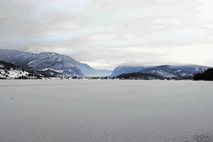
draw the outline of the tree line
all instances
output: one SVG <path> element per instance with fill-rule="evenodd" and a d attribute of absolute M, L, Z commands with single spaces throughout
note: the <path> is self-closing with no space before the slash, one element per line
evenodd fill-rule
<path fill-rule="evenodd" d="M 194 80 L 202 80 L 213 81 L 213 68 L 209 68 L 211 69 L 207 69 L 205 72 L 196 74 L 194 76 Z"/>

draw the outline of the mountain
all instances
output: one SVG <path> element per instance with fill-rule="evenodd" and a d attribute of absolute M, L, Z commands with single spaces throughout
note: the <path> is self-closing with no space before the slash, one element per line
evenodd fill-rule
<path fill-rule="evenodd" d="M 91 77 L 96 77 L 94 76 L 98 77 L 96 76 L 106 77 L 111 75 L 112 71 L 107 70 L 103 69 L 97 69 L 91 68 L 89 65 L 82 63 L 79 65 L 79 69 L 83 72 L 84 75 Z"/>
<path fill-rule="evenodd" d="M 110 75 L 110 72 L 105 71 L 104 73 L 99 72 L 99 70 L 94 69 L 89 66 L 89 65 L 81 63 L 68 56 L 59 54 L 58 53 L 48 52 L 44 52 L 37 54 L 32 53 L 28 52 L 24 52 L 15 50 L 8 50 L 0 49 L 0 60 L 19 66 L 26 70 L 37 74 L 38 73 L 48 77 L 67 76 L 80 76 L 78 77 L 87 76 L 97 76 L 95 75 L 103 76 L 107 74 Z"/>
<path fill-rule="evenodd" d="M 211 68 L 202 73 L 195 74 L 194 76 L 194 80 L 202 80 L 213 81 L 213 68 Z"/>
<path fill-rule="evenodd" d="M 140 66 L 119 66 L 115 68 L 112 72 L 111 77 L 116 77 L 122 74 L 132 73 L 136 73 L 141 71 L 146 67 Z"/>
<path fill-rule="evenodd" d="M 111 75 L 112 77 L 116 77 L 122 74 L 135 73 L 141 73 L 152 74 L 157 75 L 166 79 L 181 79 L 189 77 L 192 77 L 194 74 L 203 72 L 210 67 L 195 65 L 184 65 L 176 66 L 166 65 L 162 65 L 160 66 L 153 66 L 149 67 L 145 66 L 121 66 L 114 69 Z"/>
<path fill-rule="evenodd" d="M 28 77 L 29 73 L 25 71 L 19 67 L 9 63 L 2 61 L 0 61 L 0 79 L 12 79 L 17 78 Z"/>

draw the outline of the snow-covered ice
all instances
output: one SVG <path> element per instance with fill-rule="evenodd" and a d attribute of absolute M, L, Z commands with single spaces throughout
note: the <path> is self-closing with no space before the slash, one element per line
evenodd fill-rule
<path fill-rule="evenodd" d="M 0 82 L 0 142 L 186 142 L 211 142 L 213 138 L 213 96 L 212 90 L 213 82 L 176 81 L 130 81 L 108 80 L 15 80 L 5 80 Z"/>

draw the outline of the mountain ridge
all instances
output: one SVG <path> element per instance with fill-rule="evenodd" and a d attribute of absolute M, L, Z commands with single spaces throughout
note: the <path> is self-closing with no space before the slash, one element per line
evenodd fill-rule
<path fill-rule="evenodd" d="M 105 75 L 104 73 L 100 73 L 98 69 L 94 69 L 88 65 L 80 62 L 76 60 L 69 56 L 60 54 L 59 53 L 49 52 L 34 53 L 28 52 L 24 52 L 16 50 L 12 50 L 0 49 L 0 60 L 19 66 L 28 71 L 33 72 L 31 71 L 38 72 L 46 70 L 52 71 L 57 73 L 54 74 L 57 76 L 76 76 L 80 77 L 87 76 L 94 76 L 101 75 L 99 76 L 106 75 L 110 75 L 111 71 L 105 71 Z"/>
<path fill-rule="evenodd" d="M 197 65 L 169 65 L 147 66 L 138 66 L 140 65 L 134 66 L 135 65 L 129 66 L 124 65 L 116 67 L 112 72 L 104 70 L 99 69 L 95 69 L 89 66 L 88 64 L 82 63 L 76 60 L 69 56 L 60 54 L 59 53 L 49 52 L 34 53 L 28 52 L 24 52 L 17 50 L 12 50 L 0 49 L 0 61 L 2 61 L 13 64 L 28 72 L 41 76 L 48 77 L 75 77 L 73 76 L 80 77 L 102 77 L 107 76 L 116 77 L 123 74 L 139 73 L 141 75 L 145 74 L 146 75 L 154 75 L 159 76 L 166 79 L 179 79 L 189 77 L 193 77 L 195 74 L 204 72 L 206 70 L 211 67 Z"/>
<path fill-rule="evenodd" d="M 123 74 L 140 73 L 150 74 L 154 74 L 162 77 L 166 79 L 169 79 L 173 78 L 178 79 L 188 77 L 192 77 L 197 73 L 201 73 L 208 69 L 210 67 L 198 65 L 161 65 L 157 66 L 119 66 L 114 69 L 111 75 L 111 77 L 116 77 Z"/>

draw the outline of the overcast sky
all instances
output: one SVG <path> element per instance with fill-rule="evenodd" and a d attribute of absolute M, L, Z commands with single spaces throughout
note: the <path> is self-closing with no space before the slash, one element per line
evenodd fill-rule
<path fill-rule="evenodd" d="M 213 66 L 213 0 L 0 0 L 0 48 L 5 49 L 15 49 L 25 51 L 36 52 L 36 53 L 45 51 L 56 52 L 68 55 L 82 62 L 87 63 L 93 67 L 111 69 L 118 65 L 131 63 L 144 65 L 165 64 L 199 64 Z"/>

